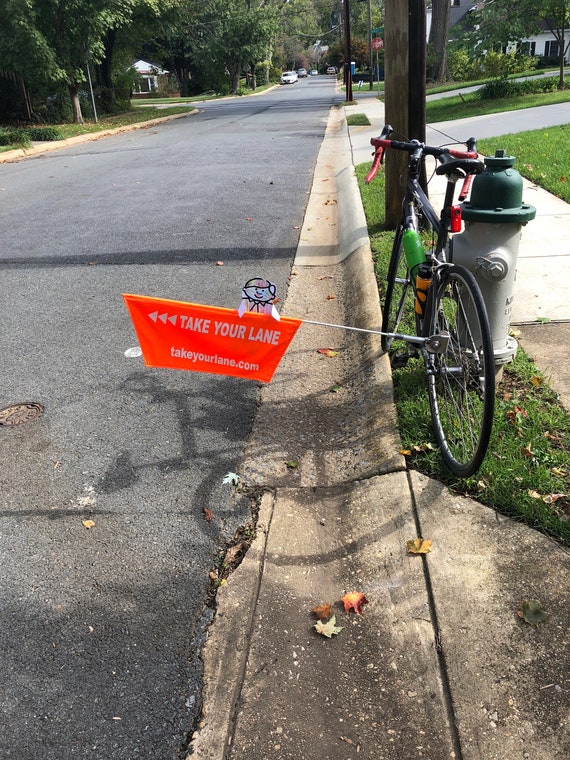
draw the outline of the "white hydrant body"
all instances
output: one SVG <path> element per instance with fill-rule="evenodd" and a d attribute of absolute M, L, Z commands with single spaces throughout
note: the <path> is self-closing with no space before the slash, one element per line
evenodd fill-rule
<path fill-rule="evenodd" d="M 517 342 L 509 333 L 518 255 L 522 226 L 535 217 L 537 209 L 522 202 L 522 180 L 519 173 L 512 168 L 515 161 L 513 157 L 501 155 L 503 151 L 497 151 L 495 158 L 485 158 L 486 170 L 474 179 L 470 201 L 462 204 L 462 217 L 465 223 L 464 232 L 454 235 L 450 243 L 450 258 L 453 263 L 464 265 L 475 276 L 485 301 L 493 342 L 495 365 L 499 367 L 513 359 L 517 349 Z"/>

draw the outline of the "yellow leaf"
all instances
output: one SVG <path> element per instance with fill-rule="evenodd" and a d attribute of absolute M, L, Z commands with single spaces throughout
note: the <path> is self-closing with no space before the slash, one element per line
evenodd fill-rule
<path fill-rule="evenodd" d="M 410 449 L 401 449 L 398 453 L 404 456 L 410 456 L 412 452 L 411 451 Z"/>
<path fill-rule="evenodd" d="M 534 499 L 540 500 L 543 498 L 541 494 L 534 490 L 528 490 L 527 492 L 528 496 Z"/>
<path fill-rule="evenodd" d="M 95 526 L 95 522 L 91 519 L 86 519 L 82 521 L 82 524 L 85 528 L 90 529 Z"/>
<path fill-rule="evenodd" d="M 333 635 L 337 635 L 342 629 L 342 627 L 336 625 L 336 618 L 334 614 L 327 623 L 324 623 L 320 620 L 316 623 L 314 625 L 315 630 L 320 634 L 330 639 Z"/>
<path fill-rule="evenodd" d="M 432 551 L 431 550 L 432 541 L 428 539 L 416 538 L 417 539 L 408 540 L 406 544 L 408 552 L 414 554 L 425 554 Z"/>

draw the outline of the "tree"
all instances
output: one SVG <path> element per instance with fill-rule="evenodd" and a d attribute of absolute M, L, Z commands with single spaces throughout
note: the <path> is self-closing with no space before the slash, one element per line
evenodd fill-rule
<path fill-rule="evenodd" d="M 468 35 L 472 44 L 484 49 L 502 48 L 509 44 L 514 45 L 522 42 L 540 31 L 544 22 L 558 43 L 559 57 L 559 88 L 564 89 L 564 58 L 569 45 L 565 40 L 565 31 L 568 27 L 570 4 L 569 0 L 497 0 L 484 3 L 473 13 L 474 30 Z"/>
<path fill-rule="evenodd" d="M 428 73 L 428 77 L 432 79 L 436 82 L 442 82 L 447 80 L 449 76 L 447 52 L 449 29 L 450 4 L 449 0 L 432 0 L 431 4 L 432 8 L 432 13 L 429 37 L 430 57 L 430 63 Z"/>
<path fill-rule="evenodd" d="M 241 72 L 247 67 L 253 71 L 257 63 L 267 58 L 273 38 L 277 30 L 277 16 L 274 6 L 267 4 L 256 4 L 250 0 L 234 0 L 230 3 L 226 0 L 211 0 L 203 6 L 198 19 L 200 41 L 195 52 L 202 65 L 206 64 L 222 79 L 226 69 L 229 74 L 231 91 L 235 93 L 239 91 Z"/>

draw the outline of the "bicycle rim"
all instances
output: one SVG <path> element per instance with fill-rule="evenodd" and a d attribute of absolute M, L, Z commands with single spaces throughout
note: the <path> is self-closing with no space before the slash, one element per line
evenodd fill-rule
<path fill-rule="evenodd" d="M 413 297 L 411 283 L 402 244 L 403 229 L 401 224 L 397 230 L 393 246 L 386 279 L 386 291 L 382 311 L 382 333 L 396 333 L 405 310 L 413 309 Z M 393 338 L 383 335 L 381 339 L 382 350 L 388 352 L 393 342 Z"/>
<path fill-rule="evenodd" d="M 479 287 L 471 274 L 462 267 L 453 266 L 444 275 L 435 292 L 430 294 L 429 319 L 425 334 L 438 334 L 445 332 L 449 334 L 449 342 L 446 350 L 438 354 L 424 354 L 428 371 L 428 391 L 434 431 L 445 463 L 456 476 L 467 478 L 478 470 L 487 450 L 493 423 L 495 380 L 493 348 L 486 311 Z"/>

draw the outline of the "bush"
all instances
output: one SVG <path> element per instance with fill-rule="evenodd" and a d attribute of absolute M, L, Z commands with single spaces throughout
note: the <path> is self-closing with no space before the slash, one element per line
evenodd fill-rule
<path fill-rule="evenodd" d="M 41 127 L 37 127 L 26 129 L 29 138 L 33 141 L 55 141 L 64 139 L 64 136 L 61 131 L 57 127 L 49 126 L 45 126 Z"/>
<path fill-rule="evenodd" d="M 0 127 L 0 146 L 9 146 L 30 147 L 30 140 L 27 129 L 21 128 L 9 128 L 5 129 Z"/>
<path fill-rule="evenodd" d="M 558 78 L 554 77 L 548 77 L 544 78 L 528 79 L 522 81 L 510 80 L 503 78 L 494 79 L 486 84 L 478 91 L 478 97 L 482 99 L 496 99 L 500 98 L 553 92 L 558 89 Z"/>

